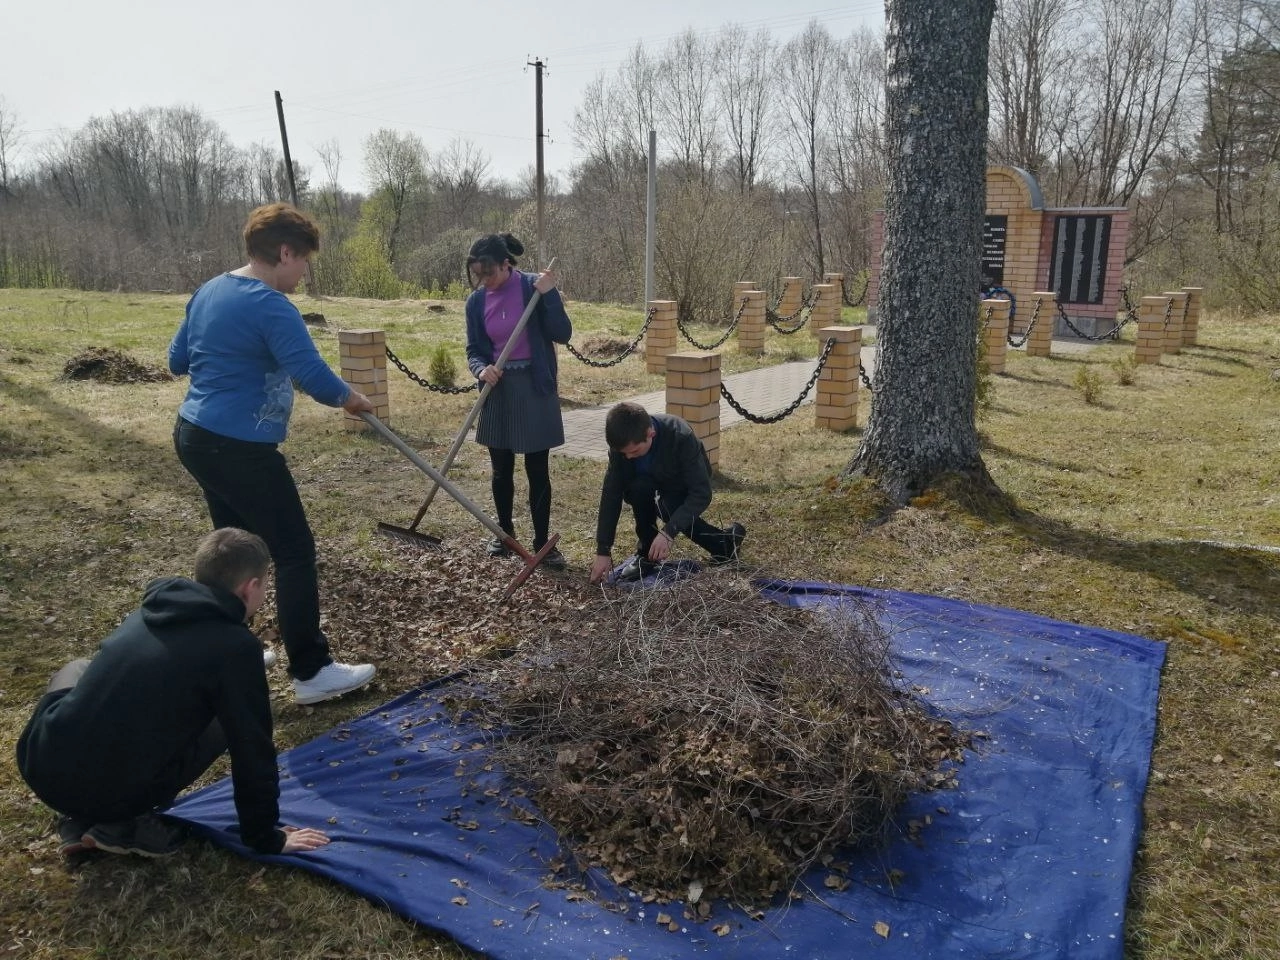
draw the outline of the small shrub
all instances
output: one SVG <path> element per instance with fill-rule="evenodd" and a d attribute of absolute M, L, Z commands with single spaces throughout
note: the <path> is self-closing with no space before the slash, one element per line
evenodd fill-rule
<path fill-rule="evenodd" d="M 454 387 L 457 374 L 457 366 L 451 354 L 446 345 L 440 344 L 435 349 L 430 356 L 427 379 L 430 384 L 439 387 Z"/>
<path fill-rule="evenodd" d="M 1097 372 L 1087 367 L 1082 367 L 1077 373 L 1074 379 L 1074 385 L 1080 392 L 1086 403 L 1091 405 L 1100 403 L 1103 395 L 1103 388 L 1101 378 Z"/>
<path fill-rule="evenodd" d="M 1115 360 L 1111 364 L 1116 373 L 1118 383 L 1122 385 L 1133 385 L 1136 381 L 1137 363 L 1133 356 L 1127 354 Z"/>

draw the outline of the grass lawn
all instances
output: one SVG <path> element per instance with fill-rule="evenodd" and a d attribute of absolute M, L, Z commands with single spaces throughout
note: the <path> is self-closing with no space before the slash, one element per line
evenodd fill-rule
<path fill-rule="evenodd" d="M 724 433 L 713 520 L 747 524 L 747 560 L 778 576 L 851 582 L 955 597 L 1158 638 L 1169 644 L 1143 838 L 1130 897 L 1127 952 L 1133 958 L 1280 958 L 1280 509 L 1275 441 L 1280 429 L 1280 332 L 1275 319 L 1209 314 L 1201 324 L 1200 344 L 1124 378 L 1131 341 L 1039 360 L 1014 351 L 980 425 L 987 467 L 1020 509 L 1011 515 L 976 512 L 940 491 L 876 524 L 868 491 L 834 480 L 859 440 L 814 429 L 811 407 L 774 426 L 738 426 Z M 469 956 L 449 941 L 304 872 L 261 867 L 198 841 L 163 862 L 103 857 L 69 869 L 57 854 L 52 813 L 35 800 L 15 772 L 12 746 L 51 671 L 74 656 L 84 656 L 136 603 L 148 579 L 187 571 L 194 542 L 208 528 L 203 502 L 171 451 L 170 430 L 186 382 L 115 384 L 59 380 L 66 361 L 89 348 L 111 348 L 160 367 L 185 297 L 5 289 L 0 298 L 0 735 L 0 954 L 26 958 L 443 958 Z M 409 645 L 403 638 L 419 598 L 366 591 L 362 616 L 327 625 L 338 656 L 378 662 L 380 676 L 366 692 L 312 709 L 294 706 L 281 669 L 271 673 L 278 746 L 298 743 L 520 633 L 516 615 L 482 628 L 467 619 L 464 593 L 485 576 L 498 583 L 513 570 L 482 557 L 486 533 L 458 506 L 439 497 L 423 526 L 447 540 L 444 554 L 416 559 L 373 534 L 375 520 L 408 524 L 424 495 L 424 478 L 389 446 L 343 429 L 341 414 L 299 397 L 285 447 L 320 545 L 322 602 L 366 576 L 388 583 L 410 564 L 443 563 L 459 575 L 420 602 L 431 636 Z M 326 315 L 312 334 L 336 367 L 338 328 L 385 328 L 391 349 L 424 377 L 432 349 L 449 344 L 464 383 L 462 304 L 297 299 L 301 310 Z M 567 578 L 536 575 L 524 591 L 584 592 L 602 463 L 553 458 L 554 528 L 571 565 Z M 391 371 L 392 427 L 437 463 L 475 397 L 431 394 Z M 565 406 L 598 404 L 662 387 L 637 356 L 601 371 L 560 354 Z M 569 303 L 577 345 L 593 333 L 630 341 L 644 318 L 633 309 Z M 479 502 L 488 507 L 487 456 L 469 442 L 450 475 Z M 770 333 L 767 363 L 804 355 L 795 340 Z M 760 364 L 737 356 L 730 342 L 726 373 Z M 517 490 L 518 536 L 530 534 Z"/>

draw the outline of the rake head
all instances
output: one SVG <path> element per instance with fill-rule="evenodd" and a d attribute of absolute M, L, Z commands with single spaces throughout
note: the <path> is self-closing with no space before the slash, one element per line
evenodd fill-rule
<path fill-rule="evenodd" d="M 443 545 L 441 539 L 428 534 L 418 532 L 412 529 L 389 524 L 380 521 L 376 528 L 377 532 L 390 538 L 415 546 L 434 549 L 438 549 Z"/>

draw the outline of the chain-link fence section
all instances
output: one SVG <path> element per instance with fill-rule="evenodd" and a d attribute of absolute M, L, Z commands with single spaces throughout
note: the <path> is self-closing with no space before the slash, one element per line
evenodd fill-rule
<path fill-rule="evenodd" d="M 837 341 L 832 337 L 826 341 L 816 366 L 809 380 L 801 392 L 791 404 L 779 413 L 767 416 L 762 416 L 751 413 L 734 397 L 722 381 L 720 385 L 720 394 L 735 411 L 750 422 L 758 424 L 769 424 L 778 422 L 789 416 L 802 404 L 817 382 L 826 363 Z"/>
<path fill-rule="evenodd" d="M 386 350 L 387 357 L 402 373 L 412 381 L 432 392 L 457 395 L 470 392 L 478 389 L 478 382 L 474 382 L 467 386 L 462 387 L 450 386 L 440 386 L 431 383 L 411 370 L 388 346 Z"/>
<path fill-rule="evenodd" d="M 685 320 L 677 316 L 676 322 L 677 328 L 683 337 L 691 344 L 701 350 L 710 351 L 717 349 L 724 344 L 737 328 L 747 305 L 747 301 L 744 297 L 739 304 L 737 311 L 730 321 L 728 328 L 720 338 L 709 344 L 702 343 L 693 337 L 688 330 Z"/>
<path fill-rule="evenodd" d="M 642 327 L 634 339 L 617 357 L 607 360 L 595 360 L 584 355 L 580 352 L 570 343 L 565 344 L 566 348 L 571 355 L 585 365 L 596 368 L 606 368 L 614 366 L 620 363 L 637 350 L 657 312 L 656 308 L 651 307 L 648 311 Z"/>

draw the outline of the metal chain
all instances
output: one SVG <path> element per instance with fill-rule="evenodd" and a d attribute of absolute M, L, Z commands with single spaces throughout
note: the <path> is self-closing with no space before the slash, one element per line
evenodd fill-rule
<path fill-rule="evenodd" d="M 1078 337 L 1085 340 L 1095 342 L 1107 339 L 1118 339 L 1120 332 L 1129 322 L 1137 318 L 1132 312 L 1123 320 L 1118 323 L 1110 330 L 1098 335 L 1087 335 L 1076 326 L 1067 315 L 1064 310 L 1061 302 L 1056 302 L 1056 306 L 1059 316 L 1067 327 Z"/>
<path fill-rule="evenodd" d="M 864 386 L 874 394 L 879 392 L 880 386 L 874 385 L 860 359 L 859 358 L 858 369 L 860 379 Z"/>
<path fill-rule="evenodd" d="M 842 279 L 842 297 L 845 305 L 851 307 L 856 307 L 861 305 L 865 299 L 869 289 L 869 271 L 864 281 L 864 285 L 860 294 L 856 299 L 849 300 L 845 283 Z"/>
<path fill-rule="evenodd" d="M 1019 340 L 1012 335 L 1007 335 L 1007 343 L 1015 348 L 1021 348 L 1026 344 L 1036 324 L 1041 308 L 1043 298 L 1037 297 L 1032 316 L 1026 329 Z"/>
<path fill-rule="evenodd" d="M 776 423 L 791 415 L 802 403 L 818 380 L 830 354 L 836 343 L 835 338 L 829 338 L 826 342 L 815 369 L 808 382 L 799 395 L 789 406 L 779 413 L 769 416 L 760 416 L 750 413 L 732 395 L 722 381 L 720 385 L 720 393 L 733 409 L 750 422 L 761 424 Z"/>
<path fill-rule="evenodd" d="M 1167 331 L 1171 319 L 1173 304 L 1173 297 L 1167 298 L 1166 308 L 1162 324 L 1162 328 Z"/>
<path fill-rule="evenodd" d="M 805 329 L 808 324 L 812 308 L 802 307 L 788 318 L 779 317 L 770 310 L 766 311 L 766 323 L 780 334 L 785 335 L 791 335 Z M 797 324 L 793 327 L 787 328 L 780 325 L 799 317 Z"/>
<path fill-rule="evenodd" d="M 594 360 L 583 355 L 570 343 L 565 344 L 566 348 L 570 354 L 581 362 L 591 367 L 600 368 L 607 368 L 619 364 L 637 349 L 657 313 L 657 308 L 650 307 L 643 325 L 635 338 L 623 352 L 615 358 L 605 361 Z"/>
<path fill-rule="evenodd" d="M 394 353 L 388 346 L 386 350 L 387 357 L 394 365 L 412 381 L 429 390 L 435 392 L 449 394 L 462 394 L 478 389 L 478 381 L 468 386 L 462 387 L 433 385 L 407 367 Z"/>
<path fill-rule="evenodd" d="M 709 351 L 714 350 L 723 345 L 736 329 L 747 306 L 747 301 L 744 297 L 739 305 L 736 315 L 732 319 L 728 328 L 723 336 L 711 344 L 703 344 L 696 340 L 688 331 L 683 319 L 677 316 L 677 327 L 679 331 L 691 344 L 699 349 Z"/>

